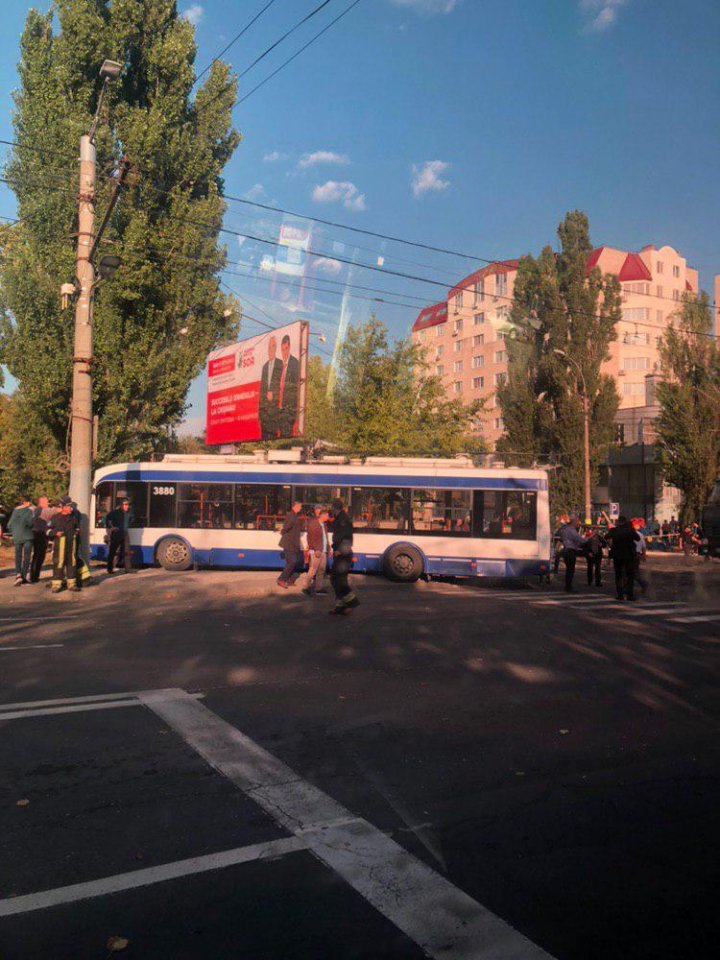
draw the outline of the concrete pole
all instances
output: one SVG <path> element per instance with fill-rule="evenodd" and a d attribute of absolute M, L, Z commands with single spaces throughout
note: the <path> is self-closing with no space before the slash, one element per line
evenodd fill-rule
<path fill-rule="evenodd" d="M 585 381 L 583 376 L 583 403 L 584 425 L 584 497 L 585 523 L 591 523 L 591 486 L 590 477 L 591 473 L 590 468 L 590 416 L 589 401 Z"/>
<path fill-rule="evenodd" d="M 91 491 L 92 483 L 93 412 L 92 408 L 93 356 L 92 304 L 95 278 L 95 270 L 90 257 L 94 239 L 96 167 L 96 147 L 89 136 L 82 136 L 80 143 L 80 173 L 77 253 L 76 258 L 76 276 L 79 286 L 75 315 L 71 434 L 70 477 L 69 494 L 76 503 L 83 518 L 82 541 L 85 558 L 88 554 Z"/>

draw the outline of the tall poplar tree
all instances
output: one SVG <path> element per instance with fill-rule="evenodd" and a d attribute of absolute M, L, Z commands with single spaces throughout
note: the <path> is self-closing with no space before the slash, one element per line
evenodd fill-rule
<path fill-rule="evenodd" d="M 613 422 L 619 401 L 613 378 L 601 372 L 621 316 L 621 296 L 618 278 L 600 273 L 599 269 L 586 270 L 592 248 L 587 217 L 579 211 L 568 213 L 558 228 L 560 253 L 545 246 L 539 257 L 525 256 L 520 262 L 516 279 L 511 317 L 514 332 L 507 342 L 509 360 L 507 381 L 497 390 L 506 430 L 498 448 L 512 453 L 512 461 L 524 465 L 550 459 L 555 465 L 551 486 L 553 510 L 578 510 L 583 504 L 584 457 L 583 452 L 583 392 L 586 388 L 590 411 L 591 479 L 596 482 L 599 465 L 614 434 Z"/>
<path fill-rule="evenodd" d="M 97 224 L 104 213 L 113 185 L 112 172 L 125 153 L 133 166 L 130 181 L 109 224 L 101 251 L 119 254 L 123 264 L 114 277 L 98 285 L 95 302 L 94 406 L 100 420 L 98 463 L 137 456 L 165 440 L 182 418 L 188 386 L 201 369 L 209 349 L 233 332 L 232 310 L 219 288 L 219 272 L 226 258 L 217 236 L 224 208 L 222 171 L 240 140 L 230 121 L 237 86 L 227 64 L 216 62 L 193 98 L 195 44 L 193 26 L 177 12 L 175 0 L 56 0 L 48 14 L 30 10 L 22 36 L 14 123 L 16 146 L 5 169 L 17 197 L 20 222 L 0 230 L 0 358 L 19 382 L 12 411 L 23 429 L 12 434 L 24 449 L 22 482 L 28 486 L 63 486 L 70 410 L 73 309 L 60 310 L 60 285 L 74 278 L 78 143 L 89 129 L 99 93 L 98 71 L 105 57 L 123 63 L 122 78 L 110 85 L 97 134 L 98 171 Z"/>
<path fill-rule="evenodd" d="M 703 292 L 700 296 L 686 295 L 681 311 L 673 320 L 663 339 L 660 352 L 664 381 L 657 385 L 657 396 L 662 410 L 657 422 L 658 451 L 665 480 L 680 489 L 683 495 L 682 516 L 684 521 L 698 520 L 701 508 L 707 501 L 714 482 L 720 475 L 720 348 L 712 330 L 711 308 L 707 294 Z"/>

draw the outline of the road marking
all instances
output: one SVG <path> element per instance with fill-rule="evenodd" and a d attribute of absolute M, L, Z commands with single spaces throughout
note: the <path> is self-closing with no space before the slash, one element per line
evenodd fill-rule
<path fill-rule="evenodd" d="M 22 702 L 11 704 L 0 704 L 0 720 L 20 719 L 27 717 L 50 716 L 88 711 L 141 706 L 143 702 L 140 698 L 144 692 L 139 691 L 131 693 L 112 694 L 54 700 Z M 203 693 L 185 694 L 192 699 L 200 699 L 204 697 Z"/>
<path fill-rule="evenodd" d="M 683 623 L 690 623 L 713 622 L 720 621 L 720 613 L 716 613 L 712 614 L 677 617 L 672 617 L 672 622 Z"/>
<path fill-rule="evenodd" d="M 122 701 L 95 703 L 91 704 L 80 704 L 63 707 L 51 708 L 43 708 L 35 710 L 11 711 L 0 713 L 0 721 L 26 718 L 27 717 L 50 716 L 73 713 L 139 706 L 140 702 L 136 700 L 120 700 Z"/>
<path fill-rule="evenodd" d="M 650 608 L 635 605 L 631 608 L 623 608 L 622 613 L 626 616 L 668 616 L 677 613 L 676 604 L 662 606 L 662 608 L 654 607 Z"/>
<path fill-rule="evenodd" d="M 53 617 L 38 617 L 28 616 L 6 617 L 0 618 L 0 622 L 19 622 L 38 621 L 50 623 L 60 621 L 77 618 L 80 614 L 70 614 L 66 615 Z"/>
<path fill-rule="evenodd" d="M 286 854 L 306 849 L 307 845 L 301 837 L 293 836 L 183 860 L 87 882 L 80 883 L 27 895 L 0 900 L 0 918 L 117 893 L 175 879 L 220 869 L 252 861 L 276 858 Z"/>
<path fill-rule="evenodd" d="M 35 649 L 45 649 L 63 647 L 64 643 L 60 643 L 56 644 L 42 644 L 18 646 L 0 646 L 0 652 L 15 651 Z"/>
<path fill-rule="evenodd" d="M 533 606 L 558 606 L 578 608 L 613 605 L 612 598 L 589 598 L 587 599 L 569 599 L 565 600 L 557 599 L 552 599 L 533 601 Z"/>
<path fill-rule="evenodd" d="M 106 694 L 55 699 L 51 699 L 0 704 L 0 709 L 9 710 L 33 709 L 42 707 L 59 706 L 74 704 L 89 703 L 112 700 L 131 699 L 137 698 L 138 694 L 143 691 L 107 693 Z"/>
<path fill-rule="evenodd" d="M 141 693 L 141 700 L 205 759 L 213 768 L 233 782 L 282 826 L 306 841 L 308 850 L 340 876 L 432 958 L 450 960 L 552 960 L 548 954 L 361 817 L 356 819 L 349 811 L 196 700 L 180 689 Z"/>

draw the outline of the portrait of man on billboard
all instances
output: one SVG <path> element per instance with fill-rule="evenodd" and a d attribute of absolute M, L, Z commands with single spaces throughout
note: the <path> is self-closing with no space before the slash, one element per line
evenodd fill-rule
<path fill-rule="evenodd" d="M 293 435 L 298 408 L 299 371 L 300 367 L 298 358 L 291 354 L 291 343 L 289 334 L 285 334 L 281 341 L 281 347 L 282 365 L 277 390 L 277 418 L 279 437 L 289 437 Z"/>
<path fill-rule="evenodd" d="M 262 439 L 273 439 L 278 436 L 279 422 L 278 394 L 283 365 L 282 361 L 277 358 L 277 341 L 274 336 L 270 336 L 267 344 L 268 358 L 262 368 L 258 410 Z"/>

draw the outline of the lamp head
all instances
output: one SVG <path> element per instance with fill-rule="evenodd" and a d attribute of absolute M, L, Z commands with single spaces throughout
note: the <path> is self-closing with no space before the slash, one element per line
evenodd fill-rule
<path fill-rule="evenodd" d="M 115 80 L 119 77 L 122 70 L 122 64 L 111 60 L 105 59 L 100 69 L 99 74 L 101 80 L 106 81 Z"/>
<path fill-rule="evenodd" d="M 121 263 L 121 259 L 119 256 L 107 254 L 102 257 L 98 264 L 98 273 L 103 280 L 111 277 L 119 267 Z"/>

